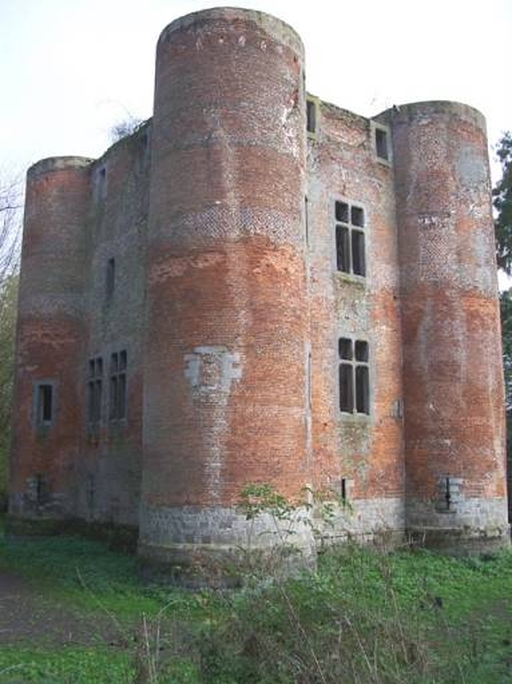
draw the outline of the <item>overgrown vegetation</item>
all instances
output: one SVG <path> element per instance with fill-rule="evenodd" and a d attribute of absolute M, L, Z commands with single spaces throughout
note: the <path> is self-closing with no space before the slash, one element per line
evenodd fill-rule
<path fill-rule="evenodd" d="M 20 254 L 22 191 L 20 177 L 11 176 L 0 170 L 0 511 L 4 510 L 7 504 L 7 457 L 10 435 L 9 431 L 14 365 L 14 352 L 19 258 Z"/>
<path fill-rule="evenodd" d="M 9 636 L 6 613 L 0 612 L 0 653 L 0 682 L 146 683 L 211 684 L 373 683 L 502 683 L 512 678 L 512 553 L 506 551 L 483 559 L 454 559 L 408 549 L 391 554 L 356 547 L 327 551 L 320 559 L 318 571 L 285 580 L 252 582 L 249 576 L 243 589 L 226 592 L 205 590 L 194 593 L 139 583 L 136 558 L 109 551 L 100 544 L 70 537 L 0 543 L 0 572 L 25 578 L 24 592 L 35 592 L 32 602 L 43 601 L 48 628 L 40 631 L 35 623 L 30 638 L 14 640 Z M 56 629 L 60 618 L 66 622 L 73 639 L 62 638 Z"/>

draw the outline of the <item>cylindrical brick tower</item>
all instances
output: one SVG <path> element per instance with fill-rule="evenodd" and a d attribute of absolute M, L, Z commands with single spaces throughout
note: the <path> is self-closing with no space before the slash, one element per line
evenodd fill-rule
<path fill-rule="evenodd" d="M 17 417 L 13 424 L 10 500 L 10 515 L 13 522 L 18 518 L 42 519 L 58 519 L 74 514 L 73 471 L 79 456 L 79 435 L 82 431 L 83 375 L 80 371 L 82 358 L 81 353 L 84 336 L 83 319 L 83 286 L 86 263 L 86 224 L 89 205 L 89 159 L 78 157 L 57 157 L 40 161 L 29 169 L 27 179 L 17 337 L 15 392 L 13 410 Z"/>
<path fill-rule="evenodd" d="M 162 33 L 157 48 L 155 107 L 152 131 L 152 167 L 148 255 L 147 330 L 144 388 L 143 478 L 139 552 L 147 560 L 184 563 L 198 554 L 230 549 L 240 545 L 271 543 L 271 535 L 247 537 L 249 523 L 234 508 L 245 483 L 270 483 L 283 494 L 293 498 L 309 480 L 305 452 L 306 371 L 308 342 L 303 209 L 305 189 L 305 96 L 303 88 L 303 45 L 293 30 L 281 21 L 258 12 L 235 9 L 214 9 L 191 14 L 170 24 Z"/>
<path fill-rule="evenodd" d="M 485 120 L 480 113 L 467 106 L 449 102 L 428 102 L 402 106 L 391 112 L 401 277 L 404 361 L 406 485 L 407 531 L 422 537 L 427 544 L 454 549 L 486 548 L 500 545 L 508 540 L 504 436 L 504 398 L 501 359 L 500 327 Z"/>

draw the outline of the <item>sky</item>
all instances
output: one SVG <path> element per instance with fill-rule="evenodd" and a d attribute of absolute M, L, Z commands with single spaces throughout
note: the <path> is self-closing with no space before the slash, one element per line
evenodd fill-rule
<path fill-rule="evenodd" d="M 160 31 L 175 18 L 216 4 L 212 2 L 197 0 L 0 0 L 0 82 L 3 88 L 0 103 L 0 168 L 19 172 L 43 157 L 63 155 L 100 156 L 109 144 L 110 126 L 129 117 L 145 119 L 152 115 L 155 48 Z M 325 101 L 369 117 L 395 104 L 436 99 L 460 100 L 481 110 L 487 118 L 490 144 L 495 144 L 504 130 L 512 129 L 512 97 L 509 86 L 509 40 L 512 33 L 512 0 L 353 0 L 349 1 L 243 0 L 241 6 L 268 12 L 291 24 L 300 33 L 306 48 L 306 88 Z M 493 171 L 496 181 L 499 167 L 494 164 Z"/>

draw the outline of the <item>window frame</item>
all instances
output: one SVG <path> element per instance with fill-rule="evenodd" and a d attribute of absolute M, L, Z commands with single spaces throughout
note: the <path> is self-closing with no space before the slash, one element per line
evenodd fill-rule
<path fill-rule="evenodd" d="M 55 425 L 56 418 L 57 402 L 56 381 L 52 379 L 41 379 L 33 382 L 33 402 L 32 406 L 33 416 L 33 423 L 34 427 L 37 432 L 46 432 Z M 50 389 L 50 418 L 44 418 L 45 408 L 45 401 L 43 393 L 45 387 Z"/>
<path fill-rule="evenodd" d="M 87 423 L 90 428 L 98 427 L 102 424 L 103 406 L 103 378 L 104 364 L 102 355 L 97 355 L 89 358 L 87 365 L 87 402 L 86 406 L 87 416 Z"/>
<path fill-rule="evenodd" d="M 110 356 L 109 375 L 109 420 L 111 423 L 127 421 L 128 387 L 127 379 L 128 369 L 128 358 L 127 349 L 124 348 L 118 351 L 111 352 Z"/>
<path fill-rule="evenodd" d="M 338 409 L 341 416 L 353 416 L 370 418 L 372 412 L 371 373 L 371 348 L 368 340 L 365 336 L 341 335 L 337 338 L 338 396 Z M 342 386 L 348 377 L 349 390 L 344 398 Z M 364 369 L 362 379 L 358 381 L 359 369 Z M 360 349 L 364 349 L 366 353 L 357 354 L 358 344 Z M 362 391 L 362 411 L 358 408 Z M 346 397 L 347 403 L 343 402 Z"/>
<path fill-rule="evenodd" d="M 320 114 L 320 101 L 318 97 L 306 93 L 306 132 L 308 140 L 316 140 L 318 135 Z M 312 121 L 312 126 L 309 125 Z M 311 111 L 312 115 L 309 115 Z"/>
<path fill-rule="evenodd" d="M 346 277 L 365 281 L 368 277 L 368 248 L 368 233 L 367 212 L 362 203 L 352 201 L 342 198 L 336 198 L 334 202 L 333 211 L 334 221 L 335 269 L 337 273 L 342 273 Z"/>
<path fill-rule="evenodd" d="M 382 165 L 390 167 L 393 162 L 393 155 L 391 133 L 391 129 L 389 126 L 373 120 L 371 122 L 371 141 L 375 160 Z M 378 135 L 380 134 L 384 135 L 385 144 L 387 156 L 381 156 L 379 149 L 381 146 L 378 141 Z"/>

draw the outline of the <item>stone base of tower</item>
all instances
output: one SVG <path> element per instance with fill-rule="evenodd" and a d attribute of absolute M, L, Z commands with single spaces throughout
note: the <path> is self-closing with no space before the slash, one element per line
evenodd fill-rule
<path fill-rule="evenodd" d="M 433 507 L 431 502 L 409 502 L 406 507 L 407 515 L 407 523 L 406 530 L 407 536 L 412 542 L 425 547 L 456 555 L 468 555 L 492 552 L 510 545 L 510 526 L 508 522 L 507 498 L 486 499 L 474 497 L 458 502 L 455 510 L 448 511 Z"/>
<path fill-rule="evenodd" d="M 316 546 L 311 526 L 305 520 L 310 514 L 305 510 L 293 511 L 293 518 L 280 520 L 268 513 L 263 513 L 250 520 L 233 507 L 146 507 L 142 509 L 138 552 L 142 566 L 142 574 L 145 579 L 163 579 L 184 586 L 194 587 L 205 586 L 236 586 L 242 584 L 245 576 L 253 574 L 258 575 L 292 574 L 299 570 L 316 567 Z"/>
<path fill-rule="evenodd" d="M 390 550 L 398 547 L 404 543 L 405 515 L 403 498 L 399 497 L 349 500 L 345 505 L 338 505 L 332 509 L 330 515 L 326 517 L 322 511 L 322 507 L 318 505 L 314 515 L 314 527 L 318 531 L 322 546 L 332 546 L 352 542 L 365 545 L 373 545 L 379 548 Z"/>
<path fill-rule="evenodd" d="M 138 530 L 136 526 L 111 522 L 89 521 L 75 517 L 58 518 L 46 517 L 23 517 L 9 514 L 6 519 L 5 532 L 8 537 L 13 540 L 34 537 L 51 537 L 61 535 L 78 535 L 88 539 L 100 541 L 107 544 L 109 548 L 118 551 L 133 553 L 137 549 Z"/>

